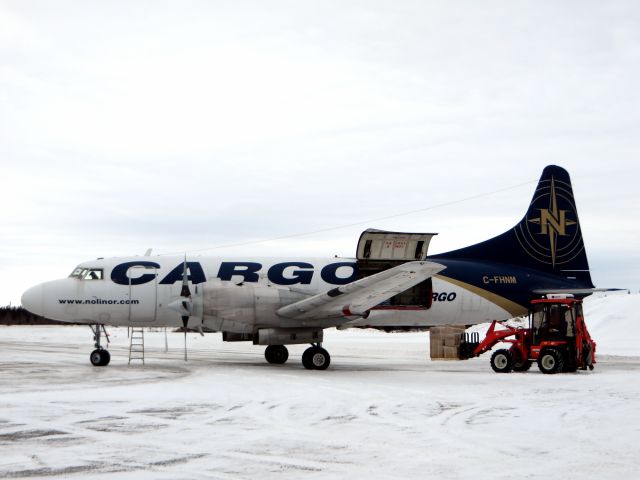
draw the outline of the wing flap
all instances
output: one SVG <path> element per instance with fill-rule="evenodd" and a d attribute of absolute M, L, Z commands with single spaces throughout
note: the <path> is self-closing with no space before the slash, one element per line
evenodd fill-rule
<path fill-rule="evenodd" d="M 283 307 L 278 310 L 277 314 L 286 318 L 304 320 L 316 320 L 328 318 L 361 316 L 366 315 L 369 310 L 384 301 L 414 286 L 446 268 L 442 264 L 426 261 L 412 261 L 319 294 Z"/>

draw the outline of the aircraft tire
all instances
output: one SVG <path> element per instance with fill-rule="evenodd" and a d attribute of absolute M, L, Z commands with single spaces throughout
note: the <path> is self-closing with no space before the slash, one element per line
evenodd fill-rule
<path fill-rule="evenodd" d="M 110 360 L 110 355 L 108 351 L 103 349 L 95 349 L 90 355 L 90 360 L 93 366 L 105 366 L 109 364 Z"/>
<path fill-rule="evenodd" d="M 302 362 L 303 366 L 307 369 L 313 369 L 313 366 L 311 362 L 310 355 L 311 352 L 313 348 L 314 347 L 306 349 L 303 353 L 302 358 Z"/>
<path fill-rule="evenodd" d="M 102 358 L 103 356 L 102 362 L 100 366 L 107 366 L 110 362 L 110 353 L 106 350 L 103 349 L 102 352 Z"/>
<path fill-rule="evenodd" d="M 505 349 L 500 349 L 493 353 L 490 361 L 492 369 L 497 373 L 510 373 L 513 369 L 513 365 L 514 363 L 513 358 L 509 350 Z"/>
<path fill-rule="evenodd" d="M 267 361 L 272 364 L 284 364 L 287 360 L 289 355 L 288 350 L 286 346 L 280 345 L 269 345 L 265 350 L 265 357 Z"/>
<path fill-rule="evenodd" d="M 330 363 L 330 355 L 324 348 L 314 346 L 309 348 L 303 353 L 302 360 L 303 365 L 306 369 L 313 370 L 323 370 L 327 369 Z"/>
<path fill-rule="evenodd" d="M 554 348 L 547 348 L 542 351 L 538 359 L 538 366 L 541 372 L 545 374 L 554 374 L 563 371 L 564 367 L 564 359 L 562 353 L 558 350 Z"/>

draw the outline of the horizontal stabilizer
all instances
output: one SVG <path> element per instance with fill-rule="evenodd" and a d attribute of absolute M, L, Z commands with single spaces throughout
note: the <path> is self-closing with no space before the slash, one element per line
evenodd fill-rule
<path fill-rule="evenodd" d="M 427 279 L 446 268 L 444 265 L 427 261 L 412 261 L 333 289 L 283 307 L 278 310 L 277 314 L 286 318 L 304 320 L 317 320 L 331 318 L 365 316 L 371 308 Z"/>
<path fill-rule="evenodd" d="M 593 293 L 602 292 L 609 292 L 627 290 L 620 288 L 586 288 L 582 289 L 578 288 L 571 288 L 569 289 L 537 289 L 533 290 L 533 293 L 538 295 L 557 294 L 589 295 Z"/>

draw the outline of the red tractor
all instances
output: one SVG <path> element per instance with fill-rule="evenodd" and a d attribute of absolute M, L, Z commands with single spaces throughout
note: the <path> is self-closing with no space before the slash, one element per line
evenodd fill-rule
<path fill-rule="evenodd" d="M 566 295 L 548 295 L 547 298 L 532 300 L 530 309 L 528 328 L 514 327 L 503 325 L 504 329 L 496 330 L 497 320 L 492 323 L 484 339 L 480 343 L 478 334 L 467 334 L 460 346 L 460 358 L 465 359 L 481 355 L 500 342 L 511 344 L 510 348 L 500 349 L 494 352 L 491 358 L 491 366 L 496 373 L 507 373 L 513 371 L 527 371 L 536 360 L 540 371 L 546 374 L 552 374 L 560 372 L 573 372 L 579 369 L 594 369 L 596 344 L 592 339 L 585 324 L 582 309 L 582 301 Z"/>

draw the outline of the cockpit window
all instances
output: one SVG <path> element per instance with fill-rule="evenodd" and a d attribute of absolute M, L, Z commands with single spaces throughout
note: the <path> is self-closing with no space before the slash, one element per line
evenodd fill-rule
<path fill-rule="evenodd" d="M 84 279 L 87 280 L 101 280 L 103 277 L 103 269 L 89 268 L 84 274 Z"/>
<path fill-rule="evenodd" d="M 83 280 L 99 280 L 103 279 L 103 269 L 93 268 L 87 268 L 79 267 L 74 270 L 70 276 L 72 278 L 77 278 Z"/>
<path fill-rule="evenodd" d="M 81 267 L 76 267 L 70 275 L 69 277 L 72 278 L 81 278 L 80 276 L 83 270 Z"/>

